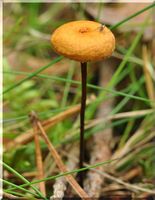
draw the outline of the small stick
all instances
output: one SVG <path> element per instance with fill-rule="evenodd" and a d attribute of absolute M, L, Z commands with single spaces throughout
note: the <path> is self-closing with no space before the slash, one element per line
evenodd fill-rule
<path fill-rule="evenodd" d="M 122 178 L 124 181 L 128 181 L 132 179 L 141 174 L 142 174 L 142 170 L 139 166 L 137 167 L 136 167 L 130 170 L 126 173 L 125 174 Z"/>
<path fill-rule="evenodd" d="M 35 121 L 35 122 L 37 126 L 41 133 L 41 135 L 47 145 L 50 152 L 61 172 L 67 172 L 67 169 L 56 150 L 48 138 L 46 133 L 41 123 L 38 119 L 37 117 Z M 83 199 L 91 200 L 91 199 L 87 194 L 80 186 L 77 182 L 72 175 L 66 175 L 65 177 L 68 182 L 73 188 L 78 195 Z"/>
<path fill-rule="evenodd" d="M 35 177 L 37 173 L 36 171 L 31 171 L 33 172 L 25 172 L 20 174 L 26 178 L 28 178 Z M 3 176 L 6 178 L 14 178 L 15 176 L 15 175 L 8 172 L 5 172 L 7 173 Z"/>
<path fill-rule="evenodd" d="M 79 147 L 76 142 L 75 144 L 74 142 L 74 145 L 73 143 L 69 151 L 70 152 L 63 151 L 62 154 L 63 155 L 67 157 L 67 160 L 66 165 L 67 169 L 71 171 L 75 169 L 79 162 L 78 155 L 79 157 L 79 151 L 78 153 Z M 54 190 L 53 189 L 53 194 L 50 198 L 50 200 L 54 200 L 57 199 L 62 200 L 64 198 L 66 189 L 67 189 L 67 182 L 65 178 L 63 177 L 59 177 L 61 178 L 58 178 L 53 186 Z M 72 195 L 69 192 L 70 196 Z"/>
<path fill-rule="evenodd" d="M 44 177 L 44 172 L 42 158 L 41 147 L 40 149 L 39 135 L 37 129 L 37 127 L 35 122 L 37 119 L 37 115 L 36 117 L 35 112 L 32 111 L 29 116 L 30 116 L 30 120 L 32 124 L 33 128 L 34 137 L 35 147 L 36 153 L 36 157 L 37 173 L 37 178 L 39 179 L 43 179 Z M 46 195 L 46 193 L 45 182 L 40 182 L 39 185 L 40 190 L 44 195 L 45 197 Z"/>
<path fill-rule="evenodd" d="M 106 178 L 117 183 L 122 185 L 129 190 L 134 191 L 132 192 L 142 191 L 140 192 L 145 192 L 151 194 L 155 194 L 155 190 L 153 190 L 145 188 L 142 187 L 137 185 L 128 183 L 122 180 L 117 177 L 115 177 L 111 175 L 106 172 L 100 171 L 101 170 L 92 169 L 90 170 L 95 171 Z M 86 166 L 88 166 L 87 164 Z"/>

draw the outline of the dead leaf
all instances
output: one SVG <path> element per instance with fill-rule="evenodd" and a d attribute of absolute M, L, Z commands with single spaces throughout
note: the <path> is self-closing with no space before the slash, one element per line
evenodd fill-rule
<path fill-rule="evenodd" d="M 150 5 L 149 3 L 121 3 L 117 4 L 111 3 L 109 3 L 104 5 L 101 12 L 100 19 L 99 21 L 104 24 L 114 25 L 115 24 L 130 16 L 144 8 Z M 121 31 L 125 32 L 128 31 L 134 31 L 138 32 L 141 28 L 141 25 L 144 21 L 150 12 L 152 10 L 148 10 L 131 19 L 127 22 L 122 25 L 123 26 L 118 27 L 118 30 Z M 95 19 L 97 18 L 98 14 L 98 8 L 97 3 L 95 8 L 94 4 L 87 4 L 86 8 L 85 8 L 87 13 Z M 149 25 L 146 27 L 144 35 L 144 40 L 152 40 L 153 36 L 153 26 L 151 23 L 153 23 L 153 19 L 150 19 Z"/>

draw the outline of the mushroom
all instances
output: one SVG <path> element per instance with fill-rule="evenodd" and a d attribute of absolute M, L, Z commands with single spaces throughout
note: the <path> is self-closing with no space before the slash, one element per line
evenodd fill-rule
<path fill-rule="evenodd" d="M 84 141 L 84 121 L 85 117 L 86 97 L 86 91 L 87 69 L 87 61 L 98 61 L 110 57 L 115 47 L 115 38 L 112 32 L 105 26 L 97 22 L 85 20 L 81 20 L 79 21 L 73 21 L 65 24 L 56 29 L 52 35 L 51 40 L 53 47 L 57 53 L 63 55 L 68 58 L 77 61 L 81 63 L 82 86 L 81 108 L 80 115 L 80 150 L 79 167 L 83 169 L 84 155 L 85 144 Z M 79 182 L 82 188 L 83 184 L 84 173 L 80 171 L 79 178 Z"/>

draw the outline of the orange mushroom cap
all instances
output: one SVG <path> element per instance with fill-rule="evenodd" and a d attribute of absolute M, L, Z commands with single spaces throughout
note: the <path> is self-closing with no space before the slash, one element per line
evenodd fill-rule
<path fill-rule="evenodd" d="M 51 40 L 52 43 L 54 48 L 57 53 L 74 60 L 82 62 L 92 61 L 96 61 L 104 59 L 110 56 L 114 50 L 115 46 L 115 38 L 113 34 L 108 28 L 104 26 L 104 27 L 99 23 L 93 21 L 81 20 L 79 21 L 75 21 L 67 23 L 63 25 L 56 29 L 52 35 Z"/>

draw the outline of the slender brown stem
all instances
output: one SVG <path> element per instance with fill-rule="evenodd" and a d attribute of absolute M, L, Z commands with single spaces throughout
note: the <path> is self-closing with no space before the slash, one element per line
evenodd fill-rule
<path fill-rule="evenodd" d="M 85 115 L 86 99 L 86 95 L 87 89 L 86 91 L 87 75 L 87 63 L 85 62 L 83 63 L 81 63 L 81 70 L 82 86 L 82 91 L 81 104 L 80 121 L 80 150 L 79 167 L 82 168 L 83 168 L 83 164 L 85 155 L 85 151 L 84 147 L 85 149 L 84 134 L 84 125 Z M 82 172 L 84 171 L 80 172 L 79 177 L 79 183 L 82 188 L 83 186 L 84 172 Z"/>

